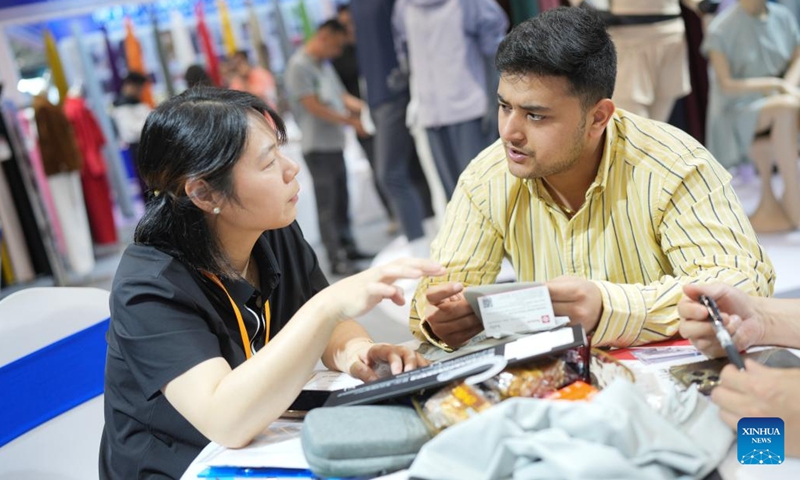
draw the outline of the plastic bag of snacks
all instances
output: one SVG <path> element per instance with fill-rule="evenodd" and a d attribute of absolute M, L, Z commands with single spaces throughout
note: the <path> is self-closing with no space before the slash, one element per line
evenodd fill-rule
<path fill-rule="evenodd" d="M 562 358 L 550 358 L 520 367 L 509 368 L 481 383 L 471 384 L 466 381 L 456 382 L 443 388 L 424 402 L 421 409 L 424 418 L 428 420 L 436 430 L 440 430 L 472 416 L 510 397 L 544 398 L 554 394 L 564 387 L 581 378 Z"/>

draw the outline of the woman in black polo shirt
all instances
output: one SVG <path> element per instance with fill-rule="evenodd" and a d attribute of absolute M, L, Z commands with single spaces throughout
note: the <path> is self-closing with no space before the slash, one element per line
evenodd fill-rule
<path fill-rule="evenodd" d="M 100 455 L 100 478 L 178 478 L 210 439 L 228 447 L 243 447 L 278 417 L 296 397 L 320 357 L 327 366 L 366 380 L 376 378 L 372 366 L 387 361 L 393 372 L 413 369 L 426 361 L 407 348 L 375 343 L 353 319 L 386 298 L 402 304 L 403 292 L 392 284 L 396 279 L 443 274 L 442 267 L 427 260 L 407 260 L 365 271 L 329 287 L 314 254 L 295 221 L 298 166 L 279 151 L 286 135 L 281 119 L 258 98 L 242 92 L 207 88 L 189 91 L 162 104 L 148 118 L 140 139 L 139 170 L 153 194 L 135 233 L 135 243 L 125 251 L 113 283 L 105 385 L 105 422 Z"/>

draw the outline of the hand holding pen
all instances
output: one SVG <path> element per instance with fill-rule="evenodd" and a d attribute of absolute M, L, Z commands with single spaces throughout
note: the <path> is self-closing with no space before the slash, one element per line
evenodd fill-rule
<path fill-rule="evenodd" d="M 756 307 L 756 299 L 735 287 L 721 283 L 703 285 L 690 284 L 683 287 L 684 295 L 677 306 L 680 319 L 679 333 L 685 338 L 689 339 L 695 347 L 711 359 L 728 355 L 718 336 L 713 319 L 716 314 L 709 311 L 709 307 L 699 298 L 704 295 L 713 301 L 717 307 L 718 317 L 731 338 L 736 351 L 743 351 L 753 346 L 762 344 L 766 327 Z"/>
<path fill-rule="evenodd" d="M 718 307 L 714 299 L 706 295 L 700 295 L 699 299 L 707 309 L 712 322 L 715 333 L 718 340 L 724 349 L 730 361 L 740 370 L 745 370 L 745 366 L 741 356 L 731 336 L 725 327 Z"/>

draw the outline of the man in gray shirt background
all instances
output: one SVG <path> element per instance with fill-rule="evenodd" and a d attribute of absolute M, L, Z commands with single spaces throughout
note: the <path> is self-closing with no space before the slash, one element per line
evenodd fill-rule
<path fill-rule="evenodd" d="M 305 161 L 313 178 L 321 237 L 329 258 L 333 275 L 348 275 L 356 272 L 351 261 L 370 257 L 358 251 L 353 239 L 348 212 L 348 200 L 347 177 L 344 158 L 345 137 L 344 126 L 353 126 L 359 135 L 365 135 L 359 116 L 362 106 L 361 100 L 347 93 L 330 62 L 340 55 L 346 41 L 346 28 L 336 20 L 328 20 L 320 26 L 314 36 L 290 58 L 285 74 L 285 81 L 291 107 L 302 133 L 301 147 Z"/>

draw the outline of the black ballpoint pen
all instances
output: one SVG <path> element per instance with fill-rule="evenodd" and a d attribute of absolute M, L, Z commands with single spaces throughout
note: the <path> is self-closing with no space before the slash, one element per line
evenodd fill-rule
<path fill-rule="evenodd" d="M 745 370 L 744 362 L 733 341 L 731 336 L 724 326 L 720 312 L 716 303 L 713 299 L 705 295 L 701 295 L 699 299 L 706 307 L 708 311 L 718 340 L 725 350 L 730 361 L 740 370 Z"/>

